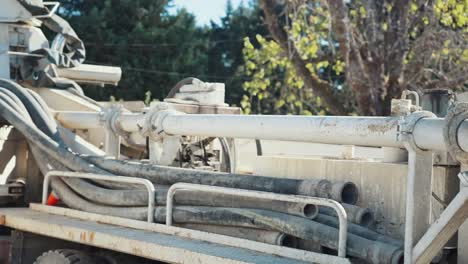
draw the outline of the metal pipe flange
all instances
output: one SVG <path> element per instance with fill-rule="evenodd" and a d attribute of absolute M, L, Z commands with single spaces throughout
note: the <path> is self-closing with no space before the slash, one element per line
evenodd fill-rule
<path fill-rule="evenodd" d="M 468 103 L 456 103 L 449 109 L 445 119 L 445 125 L 443 131 L 444 141 L 447 147 L 448 152 L 450 153 L 453 158 L 465 164 L 468 163 L 468 153 L 462 149 L 458 141 L 458 130 L 460 126 L 468 117 Z"/>

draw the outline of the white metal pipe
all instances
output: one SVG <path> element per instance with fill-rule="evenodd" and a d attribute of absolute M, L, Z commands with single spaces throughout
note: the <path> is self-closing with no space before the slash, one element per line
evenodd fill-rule
<path fill-rule="evenodd" d="M 396 140 L 398 118 L 392 117 L 346 117 L 324 116 L 298 116 L 256 115 L 219 115 L 171 114 L 162 119 L 162 128 L 167 134 L 239 138 L 248 138 L 272 140 L 299 141 L 348 145 L 381 146 L 400 147 L 402 144 Z"/>
<path fill-rule="evenodd" d="M 54 113 L 54 118 L 64 126 L 68 128 L 77 129 L 87 129 L 100 128 L 104 126 L 101 121 L 101 117 L 105 114 L 103 112 L 99 113 L 98 112 L 76 111 L 58 111 Z"/>
<path fill-rule="evenodd" d="M 183 183 L 176 183 L 169 188 L 166 201 L 166 225 L 171 226 L 172 224 L 172 217 L 174 200 L 174 196 L 177 190 L 195 190 L 205 192 L 223 194 L 253 198 L 282 201 L 287 202 L 313 204 L 332 208 L 338 217 L 339 223 L 338 257 L 346 258 L 347 225 L 347 215 L 343 206 L 339 203 L 333 200 L 324 198 L 313 197 L 294 195 L 296 196 L 264 192 L 231 188 L 195 184 Z"/>
<path fill-rule="evenodd" d="M 76 111 L 56 111 L 54 114 L 55 119 L 65 126 L 69 128 L 78 129 L 83 129 L 102 128 L 104 125 L 103 119 L 106 113 L 102 112 Z M 145 119 L 145 115 L 136 113 L 123 113 L 118 116 L 117 121 L 120 126 L 124 131 L 129 132 L 137 132 L 143 124 Z"/>
<path fill-rule="evenodd" d="M 168 134 L 236 138 L 243 138 L 290 141 L 309 142 L 331 144 L 366 146 L 377 147 L 391 147 L 404 148 L 403 143 L 397 140 L 397 133 L 399 117 L 366 117 L 344 116 L 289 116 L 267 115 L 225 115 L 203 114 L 185 114 L 169 113 L 161 122 L 162 128 L 158 128 Z M 436 151 L 446 151 L 446 146 L 443 137 L 443 128 L 445 124 L 445 120 L 441 118 L 425 118 L 417 122 L 413 132 L 416 144 L 419 148 Z M 100 119 L 102 114 L 91 112 L 76 112 L 63 111 L 55 113 L 55 118 L 66 127 L 79 129 L 96 128 L 102 127 Z M 121 113 L 117 119 L 118 124 L 125 132 L 138 132 L 145 123 L 145 114 L 129 113 Z M 461 147 L 468 152 L 468 121 L 465 121 L 458 130 L 458 140 Z"/>
<path fill-rule="evenodd" d="M 113 85 L 117 85 L 120 80 L 122 75 L 122 71 L 119 67 L 115 67 L 96 65 L 84 64 L 71 68 L 57 68 L 58 75 L 61 77 L 71 79 L 77 82 L 82 83 L 100 83 Z"/>
<path fill-rule="evenodd" d="M 140 131 L 144 124 L 145 120 L 145 114 L 135 113 L 123 113 L 118 116 L 117 121 L 121 129 L 127 132 L 136 132 Z"/>

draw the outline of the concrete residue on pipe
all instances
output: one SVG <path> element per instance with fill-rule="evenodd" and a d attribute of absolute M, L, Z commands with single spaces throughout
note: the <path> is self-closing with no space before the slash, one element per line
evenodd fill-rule
<path fill-rule="evenodd" d="M 350 182 L 341 182 L 333 183 L 327 180 L 303 180 L 283 178 L 226 173 L 212 172 L 179 168 L 154 165 L 150 164 L 143 164 L 139 162 L 118 160 L 96 156 L 81 156 L 86 160 L 94 164 L 98 167 L 104 169 L 117 175 L 128 175 L 128 176 L 145 178 L 157 184 L 168 185 L 181 182 L 224 187 L 271 192 L 282 194 L 293 194 L 316 197 L 329 198 L 342 202 L 353 204 L 358 201 L 358 190 L 356 185 Z M 340 194 L 339 190 L 343 191 Z"/>
<path fill-rule="evenodd" d="M 187 190 L 181 189 L 174 195 L 175 204 L 180 205 L 205 206 L 242 208 L 263 209 L 290 214 L 307 218 L 312 219 L 316 217 L 318 213 L 318 206 L 312 204 L 296 203 L 255 198 L 244 197 L 217 193 L 201 192 L 194 190 Z M 167 196 L 168 186 L 159 186 L 156 191 L 157 195 L 157 199 L 156 204 L 165 205 Z"/>
<path fill-rule="evenodd" d="M 213 233 L 230 236 L 251 240 L 264 243 L 295 248 L 297 248 L 297 238 L 290 236 L 280 232 L 268 230 L 259 229 L 255 228 L 250 228 L 230 226 L 209 225 L 197 224 L 181 224 L 177 226 L 185 228 L 198 230 Z"/>
<path fill-rule="evenodd" d="M 343 203 L 342 205 L 347 213 L 348 221 L 367 227 L 371 226 L 374 222 L 374 216 L 370 209 L 368 208 L 364 208 L 357 206 L 349 204 Z M 319 212 L 323 214 L 336 217 L 336 214 L 334 210 L 330 210 L 330 208 L 324 207 L 320 207 Z"/>

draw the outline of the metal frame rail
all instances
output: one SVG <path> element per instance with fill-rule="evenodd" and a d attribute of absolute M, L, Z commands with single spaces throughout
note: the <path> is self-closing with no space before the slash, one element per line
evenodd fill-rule
<path fill-rule="evenodd" d="M 51 177 L 64 177 L 77 178 L 98 180 L 119 182 L 126 183 L 133 183 L 140 184 L 145 186 L 148 192 L 148 211 L 147 222 L 152 223 L 154 222 L 155 200 L 155 188 L 152 182 L 146 179 L 129 177 L 121 176 L 112 176 L 96 174 L 88 173 L 77 172 L 61 171 L 50 171 L 45 175 L 44 180 L 42 196 L 42 204 L 45 205 L 47 200 L 49 186 Z"/>
<path fill-rule="evenodd" d="M 204 192 L 223 194 L 246 197 L 280 201 L 298 203 L 306 203 L 329 207 L 335 210 L 339 220 L 339 234 L 338 253 L 338 257 L 346 258 L 347 224 L 347 215 L 342 205 L 334 200 L 323 198 L 293 195 L 287 195 L 256 191 L 230 188 L 184 183 L 175 183 L 169 189 L 167 195 L 166 225 L 171 226 L 172 222 L 174 199 L 175 193 L 179 190 L 194 190 Z"/>

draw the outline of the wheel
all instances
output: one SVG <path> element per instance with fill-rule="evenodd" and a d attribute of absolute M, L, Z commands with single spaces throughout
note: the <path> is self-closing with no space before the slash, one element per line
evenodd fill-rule
<path fill-rule="evenodd" d="M 56 250 L 51 250 L 44 253 L 37 258 L 34 264 L 98 264 L 90 256 L 83 252 L 77 250 L 63 249 Z"/>

